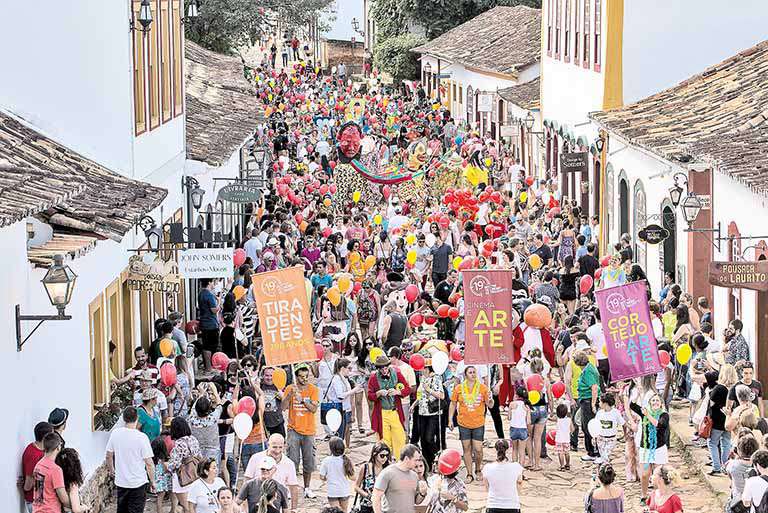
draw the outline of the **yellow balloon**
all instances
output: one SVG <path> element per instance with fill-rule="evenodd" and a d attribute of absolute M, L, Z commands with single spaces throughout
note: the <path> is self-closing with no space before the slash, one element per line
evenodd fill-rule
<path fill-rule="evenodd" d="M 274 368 L 273 375 L 273 383 L 280 391 L 285 387 L 287 380 L 287 375 L 284 369 L 277 367 L 279 368 Z"/>
<path fill-rule="evenodd" d="M 325 198 L 323 201 L 323 205 L 327 207 L 330 207 L 332 202 L 330 198 Z"/>
<path fill-rule="evenodd" d="M 412 265 L 414 265 L 417 259 L 417 252 L 413 249 L 412 249 L 407 252 L 407 262 L 411 264 Z"/>
<path fill-rule="evenodd" d="M 305 287 L 307 294 L 308 302 L 312 303 L 311 302 L 313 290 L 313 287 L 310 280 L 307 278 L 305 278 Z"/>
<path fill-rule="evenodd" d="M 170 339 L 165 338 L 160 341 L 159 348 L 161 353 L 164 358 L 170 356 L 173 351 L 173 345 Z"/>
<path fill-rule="evenodd" d="M 356 251 L 349 253 L 349 259 L 350 263 L 355 264 L 360 261 L 361 257 L 360 253 Z"/>
<path fill-rule="evenodd" d="M 382 217 L 380 214 L 376 214 L 373 219 L 374 223 L 377 225 L 381 225 L 382 223 Z"/>
<path fill-rule="evenodd" d="M 384 356 L 385 355 L 384 351 L 381 348 L 375 347 L 369 351 L 369 358 L 371 362 L 371 363 L 375 363 L 376 358 L 380 356 Z"/>
<path fill-rule="evenodd" d="M 413 233 L 409 233 L 406 237 L 406 243 L 409 245 L 413 245 L 416 241 L 416 237 Z"/>
<path fill-rule="evenodd" d="M 349 277 L 347 276 L 342 276 L 338 281 L 338 289 L 339 289 L 341 293 L 345 293 L 350 290 L 351 286 L 351 281 Z"/>
<path fill-rule="evenodd" d="M 684 365 L 688 363 L 692 356 L 692 350 L 690 345 L 686 343 L 679 345 L 676 351 L 676 358 L 678 362 L 682 365 Z"/>
<path fill-rule="evenodd" d="M 458 271 L 460 266 L 463 261 L 463 258 L 459 256 L 455 256 L 452 262 L 453 266 L 454 269 Z"/>
<path fill-rule="evenodd" d="M 528 195 L 527 192 L 523 191 L 520 195 L 520 201 L 522 202 L 526 202 L 527 200 Z"/>
<path fill-rule="evenodd" d="M 365 270 L 367 271 L 374 267 L 376 263 L 376 257 L 372 255 L 368 255 L 365 260 L 364 265 Z"/>
<path fill-rule="evenodd" d="M 542 263 L 542 261 L 538 254 L 534 254 L 529 256 L 529 262 L 534 271 L 539 269 L 541 267 Z"/>
<path fill-rule="evenodd" d="M 352 197 L 354 202 L 357 203 L 360 201 L 361 197 L 361 192 L 359 191 L 354 191 Z"/>
<path fill-rule="evenodd" d="M 536 405 L 541 399 L 541 393 L 536 390 L 532 390 L 528 392 L 528 398 L 531 405 Z"/>
<path fill-rule="evenodd" d="M 491 158 L 486 158 L 484 161 L 486 167 L 490 167 L 492 165 L 493 161 Z"/>
<path fill-rule="evenodd" d="M 341 296 L 340 289 L 334 286 L 327 290 L 326 295 L 333 306 L 337 306 L 340 304 Z"/>

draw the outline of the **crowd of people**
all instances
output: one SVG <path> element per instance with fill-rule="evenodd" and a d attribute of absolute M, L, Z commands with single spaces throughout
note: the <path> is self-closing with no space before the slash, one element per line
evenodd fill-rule
<path fill-rule="evenodd" d="M 328 503 L 325 512 L 410 513 L 420 506 L 430 513 L 453 513 L 468 510 L 467 485 L 477 480 L 487 489 L 486 512 L 521 512 L 521 489 L 527 474 L 549 469 L 573 477 L 587 467 L 595 484 L 585 498 L 586 512 L 623 512 L 625 491 L 617 484 L 616 454 L 623 451 L 626 483 L 638 483 L 642 505 L 659 513 L 682 513 L 682 500 L 674 491 L 677 473 L 669 464 L 670 401 L 687 401 L 700 444 L 711 450 L 712 476 L 729 475 L 732 482 L 731 511 L 762 503 L 768 470 L 761 384 L 754 379 L 753 358 L 737 318 L 720 335 L 714 331 L 707 297 L 695 299 L 667 276 L 663 290 L 648 292 L 653 327 L 664 366 L 662 372 L 627 381 L 613 381 L 594 290 L 645 280 L 645 271 L 635 259 L 631 237 L 625 234 L 602 254 L 600 222 L 558 191 L 556 181 L 534 176 L 520 164 L 514 149 L 455 121 L 445 107 L 428 102 L 422 88 L 389 91 L 381 86 L 356 90 L 339 74 L 327 76 L 299 60 L 298 41 L 292 42 L 294 69 L 275 70 L 276 46 L 268 67 L 249 70 L 268 117 L 256 137 L 272 151 L 270 195 L 253 208 L 232 279 L 201 279 L 195 320 L 186 323 L 177 311 L 156 322 L 157 339 L 135 351 L 136 365 L 112 383 L 134 387 L 134 404 L 126 408 L 106 447 L 107 468 L 114 473 L 118 513 L 143 511 L 149 492 L 163 511 L 278 513 L 297 510 L 306 499 Z M 271 367 L 264 354 L 252 285 L 253 275 L 296 266 L 304 270 L 317 345 L 318 360 L 285 367 Z M 464 362 L 465 332 L 462 270 L 507 270 L 514 273 L 515 341 L 517 363 L 474 365 Z M 54 410 L 47 422 L 35 426 L 35 440 L 24 453 L 22 485 L 30 512 L 85 511 L 77 498 L 82 475 L 76 451 L 63 447 L 67 410 Z M 524 320 L 528 308 L 544 308 L 547 321 L 532 339 Z M 370 459 L 355 466 L 348 452 L 355 438 L 370 442 Z M 246 411 L 253 421 L 247 436 L 236 436 L 235 417 Z M 341 137 L 347 121 L 360 127 L 361 140 Z M 358 158 L 374 168 L 365 178 L 352 166 Z M 462 451 L 448 447 L 447 432 L 456 432 Z M 495 460 L 484 465 L 483 448 L 494 448 Z M 328 456 L 316 462 L 316 450 L 325 443 Z M 313 475 L 324 483 L 313 489 Z"/>

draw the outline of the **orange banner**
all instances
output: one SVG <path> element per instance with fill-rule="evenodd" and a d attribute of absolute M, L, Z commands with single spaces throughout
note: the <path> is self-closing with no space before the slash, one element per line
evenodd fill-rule
<path fill-rule="evenodd" d="M 257 306 L 266 362 L 268 366 L 282 365 L 317 360 L 311 324 L 311 315 L 302 268 L 297 266 L 280 270 L 255 274 L 253 276 L 253 293 Z"/>

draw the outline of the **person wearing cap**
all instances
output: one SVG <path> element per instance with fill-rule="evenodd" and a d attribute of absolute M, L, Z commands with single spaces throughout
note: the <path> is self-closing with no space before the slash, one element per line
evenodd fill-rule
<path fill-rule="evenodd" d="M 405 378 L 411 390 L 416 390 L 417 381 L 414 369 L 404 360 L 402 347 L 391 347 L 388 352 L 393 367 L 399 371 Z M 405 416 L 404 425 L 406 436 L 410 433 L 411 409 L 411 400 L 410 395 L 401 396 L 402 405 Z"/>
<path fill-rule="evenodd" d="M 370 375 L 368 383 L 368 398 L 374 405 L 371 415 L 371 426 L 381 440 L 388 445 L 394 454 L 399 454 L 406 442 L 406 436 L 404 427 L 405 417 L 402 405 L 402 397 L 410 396 L 411 390 L 406 379 L 400 371 L 392 368 L 390 357 L 381 354 L 375 359 L 374 364 L 378 370 Z"/>
<path fill-rule="evenodd" d="M 142 390 L 141 395 L 142 404 L 137 408 L 138 418 L 138 429 L 147 436 L 150 442 L 160 435 L 162 423 L 162 420 L 156 408 L 159 391 L 151 387 Z"/>
<path fill-rule="evenodd" d="M 285 512 L 289 510 L 288 495 L 288 490 L 279 481 L 276 477 L 277 468 L 277 464 L 273 458 L 269 456 L 265 456 L 259 460 L 258 464 L 259 476 L 247 482 L 237 496 L 236 502 L 240 507 L 247 502 L 248 513 L 258 513 L 263 483 L 268 480 L 273 479 L 277 482 L 278 490 L 278 498 L 273 505 L 276 507 L 279 513 Z"/>
<path fill-rule="evenodd" d="M 263 481 L 267 479 L 273 479 L 279 483 L 283 489 L 286 500 L 290 499 L 289 505 L 295 511 L 299 498 L 299 488 L 296 469 L 292 460 L 285 455 L 285 440 L 280 434 L 274 434 L 269 437 L 267 450 L 256 454 L 252 457 L 245 472 L 245 477 L 249 480 L 247 486 L 254 479 Z M 246 500 L 245 496 L 241 493 L 240 500 Z M 256 496 L 255 503 L 259 502 Z M 249 499 L 249 512 L 251 502 Z"/>
<path fill-rule="evenodd" d="M 63 433 L 66 428 L 69 415 L 69 410 L 64 408 L 59 408 L 57 407 L 52 410 L 48 418 L 48 423 L 52 425 L 55 432 L 61 437 L 62 445 L 62 449 L 66 443 L 63 437 Z"/>
<path fill-rule="evenodd" d="M 315 469 L 314 450 L 314 438 L 316 434 L 316 413 L 319 408 L 319 388 L 309 382 L 310 368 L 305 364 L 298 364 L 294 370 L 297 383 L 286 386 L 282 403 L 282 408 L 288 410 L 288 430 L 287 434 L 288 456 L 294 463 L 297 473 L 300 462 L 303 468 L 304 493 L 305 497 L 314 498 L 315 494 L 311 489 L 311 480 L 312 474 Z"/>

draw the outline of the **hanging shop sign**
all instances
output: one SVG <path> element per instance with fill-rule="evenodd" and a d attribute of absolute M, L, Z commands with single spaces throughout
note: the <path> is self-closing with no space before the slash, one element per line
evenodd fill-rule
<path fill-rule="evenodd" d="M 179 252 L 178 256 L 179 274 L 184 278 L 190 279 L 213 278 L 231 278 L 234 265 L 232 248 L 225 247 L 223 248 L 199 248 L 187 249 Z"/>
<path fill-rule="evenodd" d="M 224 186 L 219 192 L 217 197 L 221 200 L 228 201 L 234 203 L 251 203 L 260 201 L 262 192 L 259 188 L 251 184 L 245 183 L 234 183 Z"/>
<path fill-rule="evenodd" d="M 466 93 L 466 112 L 468 122 L 473 122 L 475 117 L 475 112 L 474 108 L 475 104 L 475 97 L 473 87 L 468 85 Z"/>
<path fill-rule="evenodd" d="M 493 108 L 493 95 L 489 94 L 479 94 L 478 97 L 478 101 L 477 112 L 492 112 Z"/>
<path fill-rule="evenodd" d="M 638 233 L 638 237 L 643 241 L 650 244 L 658 244 L 667 239 L 671 235 L 668 229 L 656 224 L 651 224 L 641 229 Z"/>
<path fill-rule="evenodd" d="M 563 173 L 584 172 L 588 171 L 588 152 L 571 152 L 567 153 L 562 153 L 560 156 L 561 169 Z"/>
<path fill-rule="evenodd" d="M 746 261 L 742 262 L 710 262 L 708 277 L 709 284 L 721 287 L 734 288 L 743 288 L 760 291 L 768 291 L 768 261 L 759 261 L 751 262 Z"/>
<path fill-rule="evenodd" d="M 139 255 L 134 255 L 129 258 L 127 284 L 129 289 L 139 291 L 171 293 L 178 294 L 181 289 L 181 278 L 178 272 L 178 265 L 174 260 L 165 261 L 158 257 L 149 263 L 145 262 L 143 256 Z"/>
<path fill-rule="evenodd" d="M 519 128 L 515 125 L 504 125 L 500 127 L 500 135 L 503 137 L 515 137 L 519 135 Z"/>

